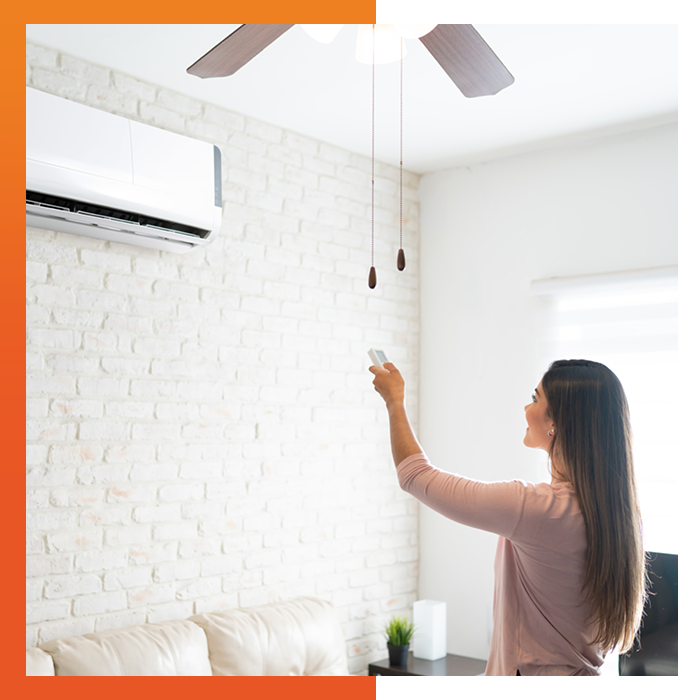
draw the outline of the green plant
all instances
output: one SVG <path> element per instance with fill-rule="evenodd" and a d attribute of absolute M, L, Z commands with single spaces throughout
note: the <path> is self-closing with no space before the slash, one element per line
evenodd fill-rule
<path fill-rule="evenodd" d="M 384 634 L 389 644 L 397 646 L 408 645 L 415 632 L 415 627 L 413 623 L 409 623 L 407 618 L 395 616 L 386 623 L 384 629 Z"/>

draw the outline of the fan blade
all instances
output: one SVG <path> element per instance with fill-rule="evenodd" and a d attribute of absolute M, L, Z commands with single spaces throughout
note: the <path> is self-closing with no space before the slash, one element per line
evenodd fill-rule
<path fill-rule="evenodd" d="M 471 24 L 439 24 L 433 31 L 419 38 L 463 94 L 467 97 L 493 95 L 515 82 L 513 77 Z"/>
<path fill-rule="evenodd" d="M 187 72 L 200 78 L 223 77 L 230 76 L 238 70 L 294 25 L 288 24 L 281 25 L 251 24 L 244 24 L 237 29 L 188 68 Z"/>

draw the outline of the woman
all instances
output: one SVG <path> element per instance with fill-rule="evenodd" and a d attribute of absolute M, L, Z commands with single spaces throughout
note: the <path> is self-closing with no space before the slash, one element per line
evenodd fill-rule
<path fill-rule="evenodd" d="M 439 470 L 430 464 L 411 428 L 404 405 L 404 380 L 394 365 L 386 362 L 383 369 L 371 367 L 375 388 L 385 401 L 389 412 L 391 445 L 401 488 L 436 511 L 460 523 L 499 534 L 495 565 L 494 632 L 485 675 L 598 675 L 606 653 L 614 647 L 623 653 L 632 646 L 641 618 L 646 592 L 646 576 L 640 517 L 633 470 L 628 405 L 619 379 L 603 364 L 583 360 L 555 361 L 544 375 L 525 411 L 527 426 L 524 445 L 548 451 L 552 475 L 551 483 L 481 482 Z"/>

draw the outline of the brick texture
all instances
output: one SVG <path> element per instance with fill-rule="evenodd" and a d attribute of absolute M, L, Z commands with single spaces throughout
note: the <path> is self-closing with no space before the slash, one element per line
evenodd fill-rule
<path fill-rule="evenodd" d="M 351 673 L 366 673 L 367 663 L 386 656 L 381 627 L 391 613 L 408 614 L 417 593 L 417 505 L 398 488 L 393 473 L 385 408 L 372 387 L 367 348 L 378 344 L 400 368 L 408 382 L 408 412 L 416 420 L 418 373 L 418 176 L 404 172 L 404 245 L 409 267 L 401 274 L 394 267 L 398 244 L 399 170 L 392 165 L 378 164 L 376 221 L 378 288 L 367 289 L 370 254 L 370 170 L 367 158 L 38 46 L 27 44 L 28 86 L 216 144 L 223 150 L 224 200 L 223 232 L 210 247 L 181 256 L 27 227 L 27 645 L 58 637 L 313 594 L 334 603 L 344 625 Z"/>

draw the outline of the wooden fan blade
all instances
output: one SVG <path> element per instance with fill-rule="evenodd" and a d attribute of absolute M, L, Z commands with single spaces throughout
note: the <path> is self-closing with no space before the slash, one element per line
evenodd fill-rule
<path fill-rule="evenodd" d="M 463 94 L 467 97 L 493 95 L 515 82 L 513 77 L 471 24 L 440 24 L 432 31 L 419 39 L 422 42 Z"/>
<path fill-rule="evenodd" d="M 290 24 L 279 25 L 251 24 L 244 24 L 237 29 L 188 68 L 187 72 L 200 78 L 223 77 L 230 76 L 238 70 L 294 25 Z"/>

